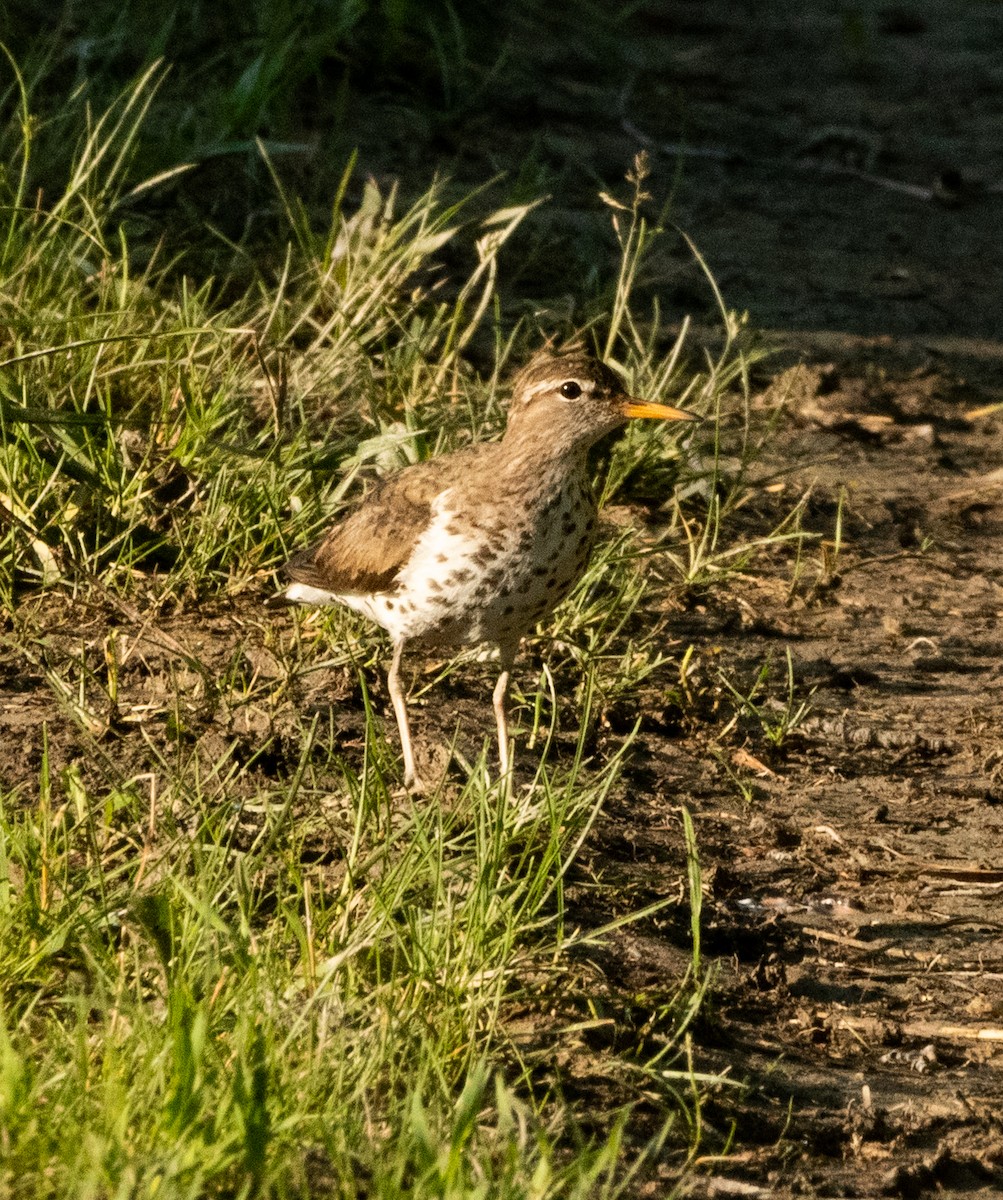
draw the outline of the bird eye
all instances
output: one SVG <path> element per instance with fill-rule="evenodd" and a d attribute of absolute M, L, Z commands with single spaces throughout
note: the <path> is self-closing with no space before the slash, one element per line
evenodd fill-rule
<path fill-rule="evenodd" d="M 576 381 L 567 381 L 560 386 L 560 394 L 566 399 L 573 400 L 581 396 L 582 392 L 581 386 Z"/>

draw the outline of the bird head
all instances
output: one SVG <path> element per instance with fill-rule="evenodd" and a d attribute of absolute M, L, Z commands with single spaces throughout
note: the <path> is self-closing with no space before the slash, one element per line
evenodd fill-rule
<path fill-rule="evenodd" d="M 589 446 L 634 418 L 690 421 L 698 419 L 686 411 L 668 405 L 646 401 L 630 395 L 621 377 L 615 370 L 581 347 L 576 346 L 557 353 L 548 349 L 538 352 L 516 378 L 509 408 L 507 437 L 534 430 L 537 437 L 553 437 L 562 445 Z"/>

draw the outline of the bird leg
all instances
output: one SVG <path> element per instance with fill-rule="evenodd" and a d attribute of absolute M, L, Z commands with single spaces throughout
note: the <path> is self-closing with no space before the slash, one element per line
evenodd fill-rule
<path fill-rule="evenodd" d="M 400 683 L 400 669 L 405 640 L 395 642 L 392 662 L 387 679 L 388 689 L 398 726 L 402 747 L 404 762 L 404 785 L 415 791 L 424 791 L 424 786 L 417 774 L 413 753 L 405 695 Z"/>
<path fill-rule="evenodd" d="M 492 702 L 497 728 L 499 752 L 500 773 L 507 795 L 511 793 L 511 773 L 512 763 L 509 744 L 506 705 L 510 673 L 517 647 L 513 646 L 500 646 L 500 674 L 493 693 Z"/>

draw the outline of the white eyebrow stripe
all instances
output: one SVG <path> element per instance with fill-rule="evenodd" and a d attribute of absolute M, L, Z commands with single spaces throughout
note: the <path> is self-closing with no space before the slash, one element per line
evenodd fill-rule
<path fill-rule="evenodd" d="M 594 380 L 577 378 L 573 375 L 563 375 L 545 380 L 538 383 L 526 392 L 526 399 L 530 400 L 540 394 L 549 391 L 557 391 L 561 385 L 567 382 L 576 382 L 581 388 L 583 393 L 590 394 L 596 389 Z"/>

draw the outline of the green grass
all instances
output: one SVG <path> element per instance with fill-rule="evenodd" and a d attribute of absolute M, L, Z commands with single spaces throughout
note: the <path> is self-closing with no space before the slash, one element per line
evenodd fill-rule
<path fill-rule="evenodd" d="M 352 1196 L 361 1181 L 373 1195 L 462 1195 L 477 1181 L 497 1195 L 573 1194 L 616 1167 L 615 1147 L 607 1141 L 559 1163 L 545 1110 L 519 1096 L 517 1067 L 509 1081 L 485 1056 L 502 1039 L 501 1014 L 517 993 L 548 992 L 563 945 L 562 880 L 616 770 L 615 765 L 586 786 L 542 772 L 530 799 L 508 807 L 476 776 L 451 807 L 390 805 L 375 748 L 361 775 L 342 777 L 344 808 L 328 813 L 332 770 L 315 725 L 301 729 L 301 756 L 284 788 L 261 791 L 254 762 L 223 761 L 215 776 L 200 779 L 183 757 L 92 792 L 74 766 L 55 778 L 43 753 L 37 798 L 9 797 L 3 814 L 2 969 L 5 1030 L 0 1059 L 5 1182 L 36 1180 L 52 1195 L 328 1194 Z M 312 867 L 302 861 L 311 822 L 322 823 L 327 863 Z M 517 979 L 531 967 L 533 984 Z"/>
<path fill-rule="evenodd" d="M 699 1142 L 699 1086 L 685 1056 L 685 1035 L 708 985 L 699 950 L 700 861 L 687 817 L 687 858 L 694 945 L 690 973 L 668 985 L 624 1057 L 660 1098 L 653 1133 L 632 1131 L 630 1093 L 599 1117 L 563 1093 L 555 1054 L 595 1023 L 581 955 L 634 916 L 584 931 L 569 911 L 568 882 L 630 755 L 636 711 L 612 749 L 596 750 L 596 734 L 611 710 L 687 674 L 686 649 L 672 642 L 669 606 L 692 590 L 710 588 L 798 531 L 796 517 L 752 542 L 731 532 L 758 449 L 748 430 L 748 355 L 740 322 L 722 308 L 723 349 L 695 363 L 682 335 L 669 340 L 657 309 L 638 317 L 633 292 L 658 229 L 645 220 L 643 159 L 623 200 L 610 197 L 623 268 L 590 334 L 641 395 L 694 407 L 710 418 L 700 431 L 632 430 L 605 458 L 600 479 L 609 503 L 645 495 L 650 528 L 611 536 L 573 596 L 535 641 L 521 670 L 520 786 L 505 804 L 490 761 L 458 730 L 453 769 L 437 795 L 415 803 L 401 797 L 396 745 L 379 716 L 378 634 L 350 612 L 271 617 L 263 610 L 278 565 L 382 472 L 502 429 L 505 375 L 538 343 L 538 331 L 503 310 L 497 286 L 514 235 L 538 199 L 483 212 L 435 184 L 413 201 L 371 181 L 356 192 L 349 161 L 323 226 L 313 222 L 262 145 L 286 231 L 265 256 L 232 245 L 233 276 L 201 278 L 169 243 L 135 252 L 128 203 L 150 182 L 131 174 L 157 79 L 154 69 L 101 112 L 71 108 L 75 148 L 59 189 L 34 194 L 32 94 L 25 83 L 11 88 L 8 130 L 20 128 L 0 193 L 0 651 L 29 706 L 18 733 L 25 753 L 0 779 L 0 1195 L 80 1197 L 321 1196 L 619 1196 L 658 1161 L 679 1173 Z M 438 687 L 476 667 L 444 665 Z"/>

